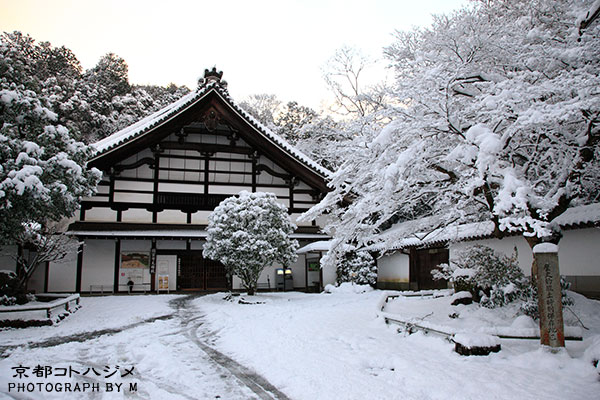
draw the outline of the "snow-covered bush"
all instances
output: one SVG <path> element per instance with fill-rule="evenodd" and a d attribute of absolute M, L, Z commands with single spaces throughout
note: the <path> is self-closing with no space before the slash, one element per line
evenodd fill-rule
<path fill-rule="evenodd" d="M 23 304 L 26 302 L 26 298 L 20 293 L 19 286 L 17 276 L 14 272 L 6 270 L 0 270 L 0 305 L 8 306 L 17 304 Z"/>
<path fill-rule="evenodd" d="M 523 293 L 523 301 L 520 308 L 523 313 L 535 319 L 539 319 L 538 292 L 537 286 L 535 282 L 532 282 Z M 561 301 L 563 308 L 574 304 L 573 299 L 566 293 L 570 289 L 571 283 L 566 281 L 564 277 L 561 276 L 560 280 L 561 292 Z"/>
<path fill-rule="evenodd" d="M 518 266 L 516 248 L 511 257 L 501 254 L 486 246 L 477 245 L 458 253 L 449 264 L 442 264 L 439 269 L 432 271 L 434 280 L 446 279 L 453 283 L 457 291 L 462 290 L 470 291 L 475 299 L 479 299 L 481 305 L 490 308 L 501 307 L 518 299 L 522 299 L 529 290 L 530 282 Z"/>
<path fill-rule="evenodd" d="M 355 284 L 351 282 L 344 282 L 337 286 L 330 284 L 326 285 L 323 292 L 331 294 L 336 293 L 346 294 L 351 293 L 360 294 L 370 292 L 374 290 L 372 286 L 368 284 Z"/>
<path fill-rule="evenodd" d="M 361 285 L 375 285 L 377 278 L 377 268 L 372 256 L 366 251 L 352 251 L 347 253 L 340 260 L 336 269 L 336 273 L 337 277 L 336 281 L 339 285 L 345 282 L 350 282 Z"/>
<path fill-rule="evenodd" d="M 254 294 L 261 271 L 267 266 L 277 262 L 287 267 L 297 259 L 298 242 L 290 237 L 296 227 L 292 222 L 285 206 L 281 205 L 274 194 L 261 192 L 253 193 L 241 191 L 237 196 L 233 196 L 222 201 L 209 216 L 208 233 L 203 251 L 205 257 L 221 262 L 231 275 L 237 275 L 241 280 L 244 287 L 250 296 Z"/>

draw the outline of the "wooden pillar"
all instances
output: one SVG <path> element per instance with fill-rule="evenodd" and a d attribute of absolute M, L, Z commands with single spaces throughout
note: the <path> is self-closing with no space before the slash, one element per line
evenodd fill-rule
<path fill-rule="evenodd" d="M 115 241 L 114 264 L 114 274 L 113 289 L 115 293 L 119 293 L 119 281 L 120 263 L 121 241 L 118 237 Z"/>
<path fill-rule="evenodd" d="M 158 200 L 159 177 L 160 169 L 160 151 L 158 147 L 153 149 L 154 155 L 154 164 L 153 187 L 153 205 L 156 205 Z M 152 222 L 155 223 L 157 222 L 157 218 L 158 212 L 156 208 L 153 208 L 152 215 Z"/>
<path fill-rule="evenodd" d="M 289 181 L 289 205 L 288 214 L 292 214 L 294 210 L 294 187 L 296 182 L 296 178 L 292 176 Z"/>
<path fill-rule="evenodd" d="M 257 167 L 257 161 L 258 157 L 255 153 L 251 155 L 252 163 L 252 193 L 256 192 L 257 188 L 257 172 L 258 174 Z"/>
<path fill-rule="evenodd" d="M 49 280 L 50 262 L 48 260 L 45 264 L 45 271 L 44 288 L 44 292 L 47 293 L 48 293 Z"/>
<path fill-rule="evenodd" d="M 81 238 L 78 237 L 77 239 L 80 243 L 78 249 L 77 261 L 76 278 L 76 286 L 75 290 L 77 293 L 81 293 L 82 277 L 83 255 L 84 248 L 84 244 Z"/>
<path fill-rule="evenodd" d="M 150 289 L 153 293 L 156 289 L 156 277 L 157 259 L 156 240 L 152 239 L 151 251 L 150 264 L 150 278 L 151 280 L 150 285 Z"/>
<path fill-rule="evenodd" d="M 204 158 L 205 156 L 204 163 L 204 194 L 208 194 L 209 192 L 209 164 L 210 166 L 209 157 L 210 155 L 207 153 L 203 153 Z"/>
<path fill-rule="evenodd" d="M 114 170 L 110 169 L 112 170 L 109 173 L 109 202 L 111 205 L 114 203 L 114 199 L 115 179 L 115 174 Z"/>
<path fill-rule="evenodd" d="M 308 260 L 306 255 L 307 253 L 304 254 L 305 262 L 305 289 L 307 293 L 309 291 L 308 278 L 309 269 L 308 268 Z"/>

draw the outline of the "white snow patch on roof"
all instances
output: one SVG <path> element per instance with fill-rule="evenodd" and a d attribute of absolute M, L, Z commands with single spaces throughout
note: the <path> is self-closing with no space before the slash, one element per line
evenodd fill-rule
<path fill-rule="evenodd" d="M 139 136 L 175 116 L 188 107 L 192 105 L 202 98 L 212 90 L 213 90 L 243 118 L 250 122 L 250 124 L 278 147 L 298 160 L 323 176 L 328 178 L 332 172 L 321 166 L 257 120 L 247 112 L 238 106 L 229 95 L 227 91 L 214 82 L 211 82 L 199 88 L 166 107 L 115 133 L 95 143 L 93 146 L 96 150 L 96 157 L 129 140 Z"/>
<path fill-rule="evenodd" d="M 330 250 L 331 242 L 330 240 L 326 241 L 319 241 L 311 243 L 297 250 L 297 254 L 302 254 L 312 252 L 328 251 Z"/>
<path fill-rule="evenodd" d="M 555 218 L 552 222 L 558 223 L 560 226 L 564 227 L 572 225 L 584 224 L 600 222 L 600 203 L 593 203 L 593 204 L 578 206 L 567 209 L 564 213 Z"/>
<path fill-rule="evenodd" d="M 424 219 L 408 221 L 397 224 L 377 237 L 377 243 L 367 249 L 372 250 L 396 250 L 408 247 L 428 245 L 441 242 L 452 241 L 461 241 L 486 237 L 491 235 L 494 230 L 494 224 L 490 221 L 462 224 L 455 224 L 425 232 L 419 229 L 430 221 Z M 582 224 L 600 223 L 600 202 L 594 204 L 572 207 L 556 218 L 552 222 L 558 223 L 561 227 L 565 227 Z"/>

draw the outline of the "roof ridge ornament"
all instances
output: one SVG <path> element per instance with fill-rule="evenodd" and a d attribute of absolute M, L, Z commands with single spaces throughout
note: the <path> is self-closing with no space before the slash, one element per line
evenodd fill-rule
<path fill-rule="evenodd" d="M 205 69 L 203 78 L 202 76 L 198 81 L 199 88 L 205 87 L 214 82 L 215 84 L 220 86 L 225 89 L 226 89 L 228 85 L 226 81 L 222 80 L 223 72 L 217 70 L 215 65 L 211 70 Z"/>

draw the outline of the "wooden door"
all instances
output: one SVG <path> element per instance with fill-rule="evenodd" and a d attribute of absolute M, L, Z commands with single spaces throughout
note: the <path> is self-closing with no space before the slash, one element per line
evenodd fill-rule
<path fill-rule="evenodd" d="M 205 281 L 205 290 L 223 290 L 227 289 L 227 281 L 225 269 L 223 265 L 219 262 L 208 259 L 204 259 Z"/>
<path fill-rule="evenodd" d="M 434 248 L 430 249 L 411 250 L 411 282 L 416 282 L 417 288 L 420 290 L 447 288 L 447 281 L 443 280 L 434 281 L 431 272 L 434 269 L 441 263 L 448 263 L 449 259 L 449 250 L 446 248 Z"/>
<path fill-rule="evenodd" d="M 205 259 L 200 252 L 189 252 L 178 256 L 178 289 L 183 290 L 220 290 L 227 289 L 227 280 L 224 266 L 220 263 L 216 261 Z"/>
<path fill-rule="evenodd" d="M 177 281 L 179 289 L 183 290 L 190 289 L 195 289 L 204 290 L 204 270 L 202 266 L 202 257 L 195 254 L 186 254 L 184 255 L 180 255 L 178 259 L 178 277 Z"/>

